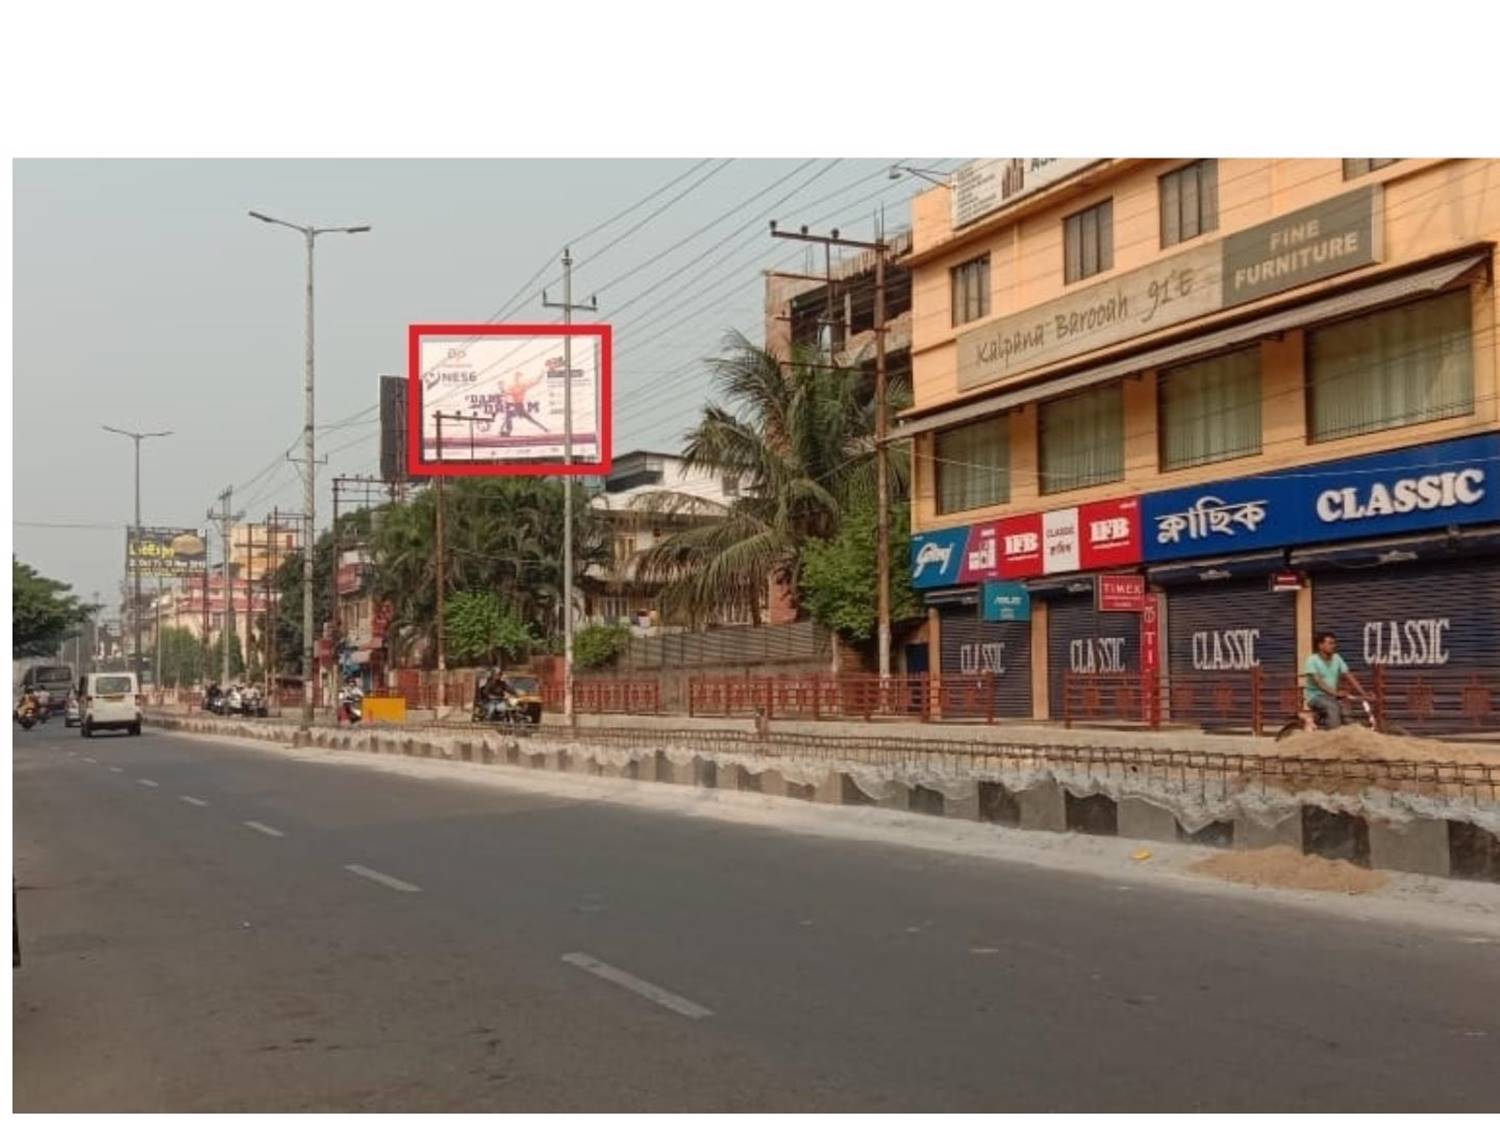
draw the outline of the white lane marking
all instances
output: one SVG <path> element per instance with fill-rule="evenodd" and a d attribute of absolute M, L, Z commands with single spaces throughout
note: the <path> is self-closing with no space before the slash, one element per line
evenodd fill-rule
<path fill-rule="evenodd" d="M 179 799 L 184 802 L 199 807 L 206 807 L 209 802 L 192 796 L 182 795 Z"/>
<path fill-rule="evenodd" d="M 641 979 L 629 973 L 582 953 L 564 954 L 561 959 L 565 962 L 627 989 L 677 1013 L 693 1019 L 700 1019 L 713 1015 L 712 1011 L 685 998 Z"/>
<path fill-rule="evenodd" d="M 345 869 L 353 873 L 398 891 L 413 893 L 422 891 L 420 887 L 396 878 L 357 864 L 345 864 Z"/>
<path fill-rule="evenodd" d="M 153 780 L 145 778 L 138 779 L 138 784 L 148 787 L 155 788 L 159 787 L 159 783 Z"/>
<path fill-rule="evenodd" d="M 109 767 L 112 772 L 119 773 L 123 773 L 124 771 L 122 767 L 114 766 Z"/>
<path fill-rule="evenodd" d="M 247 820 L 243 822 L 245 826 L 268 836 L 280 838 L 284 836 L 284 833 L 272 827 L 258 821 L 252 820 Z"/>
<path fill-rule="evenodd" d="M 83 761 L 93 764 L 99 764 L 97 759 L 89 756 L 85 756 Z"/>

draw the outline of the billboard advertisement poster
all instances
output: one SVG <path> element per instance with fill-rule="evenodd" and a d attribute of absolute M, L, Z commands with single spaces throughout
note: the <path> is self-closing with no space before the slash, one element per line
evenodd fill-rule
<path fill-rule="evenodd" d="M 126 547 L 128 573 L 146 578 L 174 579 L 201 576 L 207 568 L 207 544 L 202 535 L 193 528 L 135 528 L 127 528 Z"/>
<path fill-rule="evenodd" d="M 414 325 L 409 327 L 408 418 L 408 469 L 411 475 L 604 475 L 611 469 L 611 328 L 605 324 L 556 325 Z M 571 464 L 565 464 L 566 402 L 571 395 Z M 571 337 L 571 370 L 566 369 L 565 346 Z"/>
<path fill-rule="evenodd" d="M 913 534 L 910 543 L 910 579 L 913 589 L 932 589 L 951 586 L 957 584 L 969 528 L 958 527 Z"/>

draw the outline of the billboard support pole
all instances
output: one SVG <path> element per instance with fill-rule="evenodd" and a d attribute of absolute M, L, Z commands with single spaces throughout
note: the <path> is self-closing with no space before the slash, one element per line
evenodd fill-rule
<path fill-rule="evenodd" d="M 334 704 L 335 726 L 339 721 L 338 699 L 340 690 L 341 669 L 338 661 L 339 617 L 339 572 L 341 564 L 341 544 L 339 528 L 339 500 L 341 480 L 336 476 L 332 482 L 332 502 L 330 532 L 332 540 L 331 547 L 332 552 L 329 631 L 330 641 L 330 699 Z"/>
<path fill-rule="evenodd" d="M 564 672 L 564 714 L 569 724 L 577 723 L 574 709 L 573 610 L 573 482 L 570 473 L 564 475 L 564 539 L 563 584 Z M 572 333 L 564 333 L 564 467 L 572 466 Z M 574 305 L 572 301 L 572 260 L 570 248 L 565 248 L 562 259 L 563 271 L 563 299 L 561 303 L 549 302 L 543 293 L 543 307 L 561 309 L 565 326 L 572 325 L 572 313 L 576 310 L 597 313 L 597 298 L 593 296 L 588 304 Z"/>
<path fill-rule="evenodd" d="M 140 459 L 140 446 L 144 439 L 169 436 L 172 431 L 148 432 L 134 432 L 103 425 L 104 430 L 131 438 L 134 444 L 134 527 L 137 552 L 141 543 Z M 131 558 L 127 552 L 127 563 L 133 574 L 133 593 L 132 618 L 134 626 L 134 668 L 138 689 L 142 686 L 143 668 L 143 658 L 141 642 L 140 615 L 141 588 L 139 558 Z"/>

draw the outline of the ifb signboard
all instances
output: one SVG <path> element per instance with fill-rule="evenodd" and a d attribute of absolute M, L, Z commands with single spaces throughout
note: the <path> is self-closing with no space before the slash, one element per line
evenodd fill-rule
<path fill-rule="evenodd" d="M 611 467 L 611 328 L 607 325 L 459 325 L 414 325 L 409 328 L 408 415 L 408 469 L 411 475 L 607 474 Z"/>
<path fill-rule="evenodd" d="M 126 544 L 128 573 L 147 578 L 177 579 L 201 576 L 205 572 L 207 564 L 207 546 L 198 530 L 187 528 L 127 528 Z"/>

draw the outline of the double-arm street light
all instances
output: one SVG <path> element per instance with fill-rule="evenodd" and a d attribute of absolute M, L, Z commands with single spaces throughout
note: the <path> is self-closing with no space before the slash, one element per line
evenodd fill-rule
<path fill-rule="evenodd" d="M 134 444 L 134 523 L 136 548 L 139 552 L 141 538 L 140 447 L 143 440 L 171 435 L 172 431 L 138 432 L 121 429 L 107 425 L 101 426 L 106 431 L 131 438 Z M 133 575 L 133 593 L 132 614 L 134 642 L 134 668 L 138 691 L 144 691 L 140 614 L 141 589 L 140 584 L 140 558 L 131 559 L 127 552 L 127 562 Z"/>
<path fill-rule="evenodd" d="M 313 719 L 314 696 L 313 691 L 314 569 L 315 487 L 314 396 L 315 378 L 314 355 L 314 249 L 316 236 L 331 233 L 356 234 L 370 232 L 370 225 L 322 227 L 295 224 L 251 210 L 249 216 L 266 223 L 283 226 L 298 232 L 304 237 L 306 250 L 305 369 L 304 463 L 304 508 L 306 532 L 303 547 L 303 639 L 302 670 L 304 693 L 302 729 L 309 729 Z"/>

